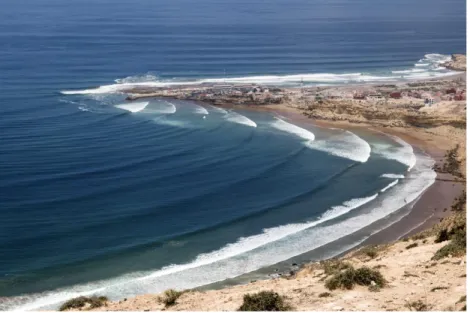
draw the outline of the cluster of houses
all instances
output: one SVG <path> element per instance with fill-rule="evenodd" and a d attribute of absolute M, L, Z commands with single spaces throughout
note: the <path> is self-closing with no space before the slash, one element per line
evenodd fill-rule
<path fill-rule="evenodd" d="M 267 103 L 280 103 L 285 96 L 282 90 L 278 88 L 268 89 L 270 88 L 254 85 L 215 85 L 210 87 L 198 89 L 192 89 L 188 98 L 192 99 L 203 100 L 217 99 L 219 100 L 223 99 L 229 102 L 238 103 L 244 103 L 248 101 Z"/>
<path fill-rule="evenodd" d="M 461 101 L 466 100 L 466 93 L 465 89 L 449 88 L 448 89 L 439 91 L 432 92 L 423 90 L 388 91 L 370 89 L 372 90 L 362 91 L 355 90 L 351 92 L 339 91 L 329 91 L 316 96 L 317 98 L 338 99 L 349 99 L 371 101 L 376 101 L 380 100 L 393 99 L 397 100 L 402 99 L 421 99 L 425 105 L 431 105 L 439 101 Z"/>

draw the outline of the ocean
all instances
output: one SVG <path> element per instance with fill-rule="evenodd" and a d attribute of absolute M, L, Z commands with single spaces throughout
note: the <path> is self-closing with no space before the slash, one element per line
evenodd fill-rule
<path fill-rule="evenodd" d="M 307 254 L 311 260 L 336 255 L 363 242 L 375 232 L 406 216 L 422 193 L 434 182 L 433 159 L 400 139 L 374 131 L 330 129 L 267 112 L 223 108 L 187 101 L 157 98 L 127 103 L 119 91 L 133 85 L 166 86 L 204 82 L 235 82 L 290 86 L 400 81 L 453 75 L 441 65 L 454 53 L 465 53 L 465 0 L 372 1 L 322 0 L 223 1 L 155 0 L 3 0 L 0 15 L 0 295 L 0 309 L 54 309 L 65 300 L 80 295 L 100 294 L 116 300 L 139 294 L 158 292 L 171 288 L 187 289 L 230 280 Z"/>

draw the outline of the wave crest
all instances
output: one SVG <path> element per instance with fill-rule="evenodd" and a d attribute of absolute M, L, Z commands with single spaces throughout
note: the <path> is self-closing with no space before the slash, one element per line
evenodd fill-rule
<path fill-rule="evenodd" d="M 326 140 L 320 140 L 308 143 L 307 146 L 310 148 L 326 152 L 333 155 L 344 158 L 363 163 L 367 162 L 370 156 L 371 148 L 367 141 L 366 141 L 355 134 L 349 131 L 345 131 L 339 135 L 335 135 L 331 137 Z"/>
<path fill-rule="evenodd" d="M 257 126 L 257 124 L 253 121 L 247 117 L 238 113 L 231 111 L 224 116 L 224 119 L 231 122 L 247 126 L 256 128 Z"/>
<path fill-rule="evenodd" d="M 115 105 L 115 107 L 121 109 L 134 113 L 139 112 L 145 109 L 149 103 L 150 102 L 134 102 L 136 103 L 132 103 Z"/>
<path fill-rule="evenodd" d="M 296 135 L 297 136 L 308 141 L 312 141 L 315 139 L 315 135 L 311 132 L 305 129 L 295 125 L 287 122 L 281 119 L 276 117 L 274 122 L 271 123 L 271 126 L 279 130 Z"/>

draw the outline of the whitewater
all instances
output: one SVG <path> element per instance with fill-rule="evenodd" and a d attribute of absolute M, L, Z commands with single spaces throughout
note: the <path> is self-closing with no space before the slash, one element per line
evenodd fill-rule
<path fill-rule="evenodd" d="M 402 70 L 393 70 L 379 74 L 367 73 L 312 73 L 285 75 L 271 75 L 219 78 L 207 78 L 191 80 L 179 79 L 170 79 L 166 80 L 156 76 L 147 74 L 143 75 L 132 76 L 122 79 L 117 79 L 115 84 L 99 86 L 100 87 L 81 90 L 66 90 L 60 92 L 65 95 L 83 95 L 106 94 L 120 93 L 125 92 L 137 87 L 157 88 L 181 86 L 191 86 L 209 84 L 255 84 L 279 86 L 296 86 L 301 83 L 313 85 L 336 84 L 365 83 L 374 83 L 400 81 L 444 77 L 454 75 L 456 72 L 444 68 L 442 64 L 450 60 L 451 55 L 433 54 L 427 54 L 415 64 L 413 68 Z"/>
<path fill-rule="evenodd" d="M 232 277 L 270 265 L 309 251 L 339 239 L 377 221 L 398 210 L 406 203 L 410 203 L 416 199 L 434 182 L 436 175 L 431 168 L 434 163 L 432 159 L 425 155 L 420 155 L 415 166 L 403 180 L 403 184 L 392 189 L 382 196 L 378 193 L 362 198 L 351 199 L 338 206 L 332 207 L 315 220 L 306 223 L 290 224 L 263 230 L 260 234 L 248 237 L 241 237 L 235 242 L 227 245 L 218 250 L 200 255 L 190 263 L 170 265 L 153 272 L 134 273 L 113 279 L 86 284 L 40 294 L 30 295 L 28 303 L 9 308 L 19 310 L 31 310 L 53 308 L 67 299 L 80 295 L 105 294 L 112 299 L 118 299 L 144 293 L 157 293 L 169 288 L 181 289 L 186 288 L 192 288 Z M 330 224 L 324 222 L 343 217 L 338 223 Z M 359 238 L 356 244 L 362 242 L 365 238 Z M 335 252 L 341 254 L 342 249 Z"/>

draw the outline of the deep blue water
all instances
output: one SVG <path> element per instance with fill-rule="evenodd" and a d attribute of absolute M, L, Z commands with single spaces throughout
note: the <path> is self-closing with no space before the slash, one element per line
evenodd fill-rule
<path fill-rule="evenodd" d="M 461 0 L 371 1 L 318 1 L 295 0 L 251 1 L 53 0 L 2 0 L 0 24 L 0 296 L 14 297 L 1 303 L 1 309 L 52 307 L 78 293 L 103 293 L 115 299 L 134 294 L 156 292 L 170 288 L 190 288 L 236 276 L 279 262 L 349 235 L 412 202 L 433 180 L 432 161 L 415 151 L 417 162 L 409 145 L 381 134 L 324 129 L 268 113 L 221 109 L 188 102 L 154 99 L 146 103 L 125 104 L 124 96 L 98 88 L 110 84 L 113 91 L 123 84 L 148 81 L 155 83 L 223 78 L 250 81 L 252 76 L 262 76 L 261 82 L 296 83 L 300 77 L 315 84 L 414 78 L 451 74 L 438 66 L 451 53 L 465 53 L 465 2 Z M 61 93 L 88 89 L 92 92 Z M 398 178 L 397 184 L 381 192 Z"/>

